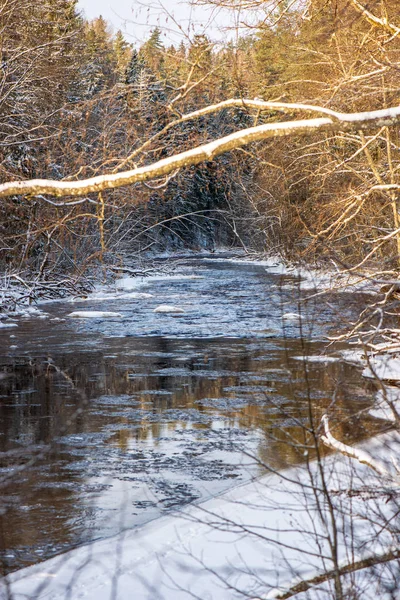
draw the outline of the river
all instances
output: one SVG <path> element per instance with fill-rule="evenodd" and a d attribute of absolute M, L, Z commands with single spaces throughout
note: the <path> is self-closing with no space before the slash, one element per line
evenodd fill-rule
<path fill-rule="evenodd" d="M 4 573 L 40 561 L 94 539 L 100 539 L 144 523 L 188 503 L 203 500 L 256 477 L 267 469 L 278 470 L 305 460 L 300 443 L 311 413 L 317 421 L 334 399 L 340 438 L 349 443 L 367 438 L 387 428 L 389 424 L 368 414 L 374 400 L 375 385 L 361 377 L 361 368 L 338 357 L 341 347 L 335 346 L 336 359 L 307 360 L 325 353 L 328 336 L 353 321 L 367 299 L 363 293 L 334 292 L 322 295 L 311 288 L 301 289 L 299 277 L 277 267 L 233 261 L 221 255 L 182 256 L 175 263 L 174 275 L 124 280 L 124 289 L 116 295 L 110 287 L 87 299 L 49 302 L 40 306 L 41 312 L 15 319 L 15 327 L 0 329 L 0 408 L 1 554 Z M 122 316 L 113 318 L 75 319 L 68 315 L 77 310 L 119 312 Z M 153 313 L 160 304 L 177 305 L 185 311 L 181 314 Z"/>

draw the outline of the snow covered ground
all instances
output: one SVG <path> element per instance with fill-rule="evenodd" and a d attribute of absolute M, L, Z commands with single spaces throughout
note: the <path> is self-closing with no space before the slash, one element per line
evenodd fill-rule
<path fill-rule="evenodd" d="M 300 266 L 296 266 L 286 263 L 278 256 L 271 256 L 267 258 L 257 258 L 251 259 L 245 255 L 232 258 L 222 258 L 212 257 L 213 262 L 221 261 L 264 266 L 267 272 L 272 274 L 292 276 L 294 282 L 285 284 L 284 289 L 288 289 L 295 288 L 303 290 L 316 291 L 325 291 L 334 290 L 338 292 L 364 291 L 370 293 L 376 293 L 376 286 L 372 279 L 354 275 L 350 273 L 342 272 L 332 269 L 331 270 L 325 269 Z M 205 257 L 204 260 L 210 260 Z"/>
<path fill-rule="evenodd" d="M 363 372 L 363 376 L 369 378 L 377 378 L 386 381 L 393 381 L 400 382 L 400 358 L 391 354 L 385 354 L 387 353 L 381 355 L 372 357 L 370 358 L 366 367 Z"/>
<path fill-rule="evenodd" d="M 326 497 L 322 491 L 321 473 L 316 462 L 305 466 L 267 475 L 216 498 L 154 521 L 142 527 L 124 532 L 112 538 L 92 543 L 40 564 L 14 573 L 3 580 L 0 599 L 71 600 L 137 600 L 152 599 L 177 600 L 193 598 L 227 600 L 243 597 L 252 598 L 274 598 L 278 590 L 286 590 L 295 577 L 309 577 L 333 568 L 328 538 L 332 538 L 333 526 Z M 325 478 L 334 507 L 339 548 L 339 560 L 342 564 L 381 552 L 393 543 L 396 535 L 390 533 L 392 521 L 399 507 L 394 495 L 375 498 L 372 490 L 382 490 L 382 481 L 367 467 L 342 456 L 331 455 L 324 462 Z M 362 598 L 394 598 L 385 592 L 385 581 L 389 586 L 392 573 L 388 563 L 380 566 L 379 573 L 365 569 L 344 582 L 344 587 L 357 583 L 364 588 Z M 369 452 L 390 464 L 390 454 L 398 454 L 400 435 L 393 432 L 376 438 L 363 445 Z M 321 600 L 332 597 L 332 581 L 317 586 L 312 595 L 297 594 L 296 598 L 317 598 Z"/>
<path fill-rule="evenodd" d="M 377 392 L 375 405 L 368 411 L 371 416 L 391 421 L 396 422 L 398 414 L 400 417 L 400 391 L 399 387 L 385 386 Z"/>

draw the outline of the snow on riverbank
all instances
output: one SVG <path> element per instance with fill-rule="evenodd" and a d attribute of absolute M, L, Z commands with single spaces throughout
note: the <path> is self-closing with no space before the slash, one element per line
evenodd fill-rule
<path fill-rule="evenodd" d="M 269 274 L 287 277 L 287 280 L 276 286 L 285 289 L 297 289 L 321 292 L 332 290 L 337 291 L 367 291 L 375 294 L 374 286 L 366 279 L 331 270 L 325 270 L 293 266 L 284 262 L 280 257 L 274 256 L 266 258 L 262 255 L 248 255 L 244 252 L 222 249 L 211 254 L 206 252 L 187 253 L 183 254 L 165 253 L 156 257 L 160 262 L 153 267 L 138 275 L 124 275 L 107 284 L 90 282 L 92 292 L 85 288 L 82 292 L 68 295 L 67 291 L 57 287 L 59 301 L 81 302 L 94 300 L 99 301 L 132 299 L 145 300 L 153 296 L 141 289 L 158 282 L 202 279 L 204 275 L 194 272 L 176 272 L 186 260 L 195 258 L 200 261 L 227 262 L 263 267 Z M 13 316 L 37 316 L 41 306 L 49 302 L 57 301 L 57 295 L 41 297 L 40 281 L 29 284 L 33 288 L 28 290 L 22 282 L 12 280 L 3 276 L 4 282 L 1 300 L 4 312 Z M 121 274 L 125 270 L 133 273 L 134 269 L 121 267 Z M 104 271 L 100 270 L 99 281 L 104 277 Z M 113 277 L 118 270 L 110 267 Z M 34 298 L 36 286 L 40 297 Z"/>
<path fill-rule="evenodd" d="M 377 392 L 374 406 L 368 411 L 371 416 L 389 421 L 396 422 L 399 414 L 400 417 L 400 389 L 396 387 L 386 386 Z"/>
<path fill-rule="evenodd" d="M 369 378 L 377 379 L 385 381 L 393 381 L 400 382 L 400 358 L 391 354 L 387 353 L 378 356 L 370 357 L 368 361 L 368 366 L 366 366 L 363 372 L 363 376 Z"/>
<path fill-rule="evenodd" d="M 310 469 L 300 467 L 266 475 L 251 483 L 240 486 L 219 497 L 156 520 L 140 528 L 126 531 L 110 539 L 96 542 L 8 576 L 2 583 L 0 599 L 59 600 L 69 598 L 76 600 L 140 600 L 144 599 L 187 600 L 192 597 L 220 600 L 230 600 L 242 597 L 241 592 L 255 598 L 276 596 L 276 589 L 285 590 L 294 577 L 308 577 L 332 568 L 327 539 L 331 524 L 326 528 L 323 522 L 330 524 L 328 506 L 321 491 L 317 492 L 319 506 L 315 502 L 315 496 L 309 482 L 312 475 L 316 488 L 321 488 L 320 473 L 316 463 L 310 463 Z M 356 560 L 381 552 L 393 542 L 388 531 L 379 525 L 399 509 L 391 496 L 374 498 L 373 490 L 382 490 L 382 482 L 368 468 L 342 456 L 330 455 L 325 462 L 324 467 L 331 499 L 336 509 L 340 561 L 345 564 L 351 555 Z M 378 456 L 390 466 L 390 455 L 399 453 L 400 434 L 392 432 L 371 440 L 364 445 L 374 456 Z M 385 564 L 378 571 L 362 570 L 365 600 L 385 597 L 382 591 L 387 576 Z M 332 582 L 318 586 L 316 596 L 320 600 L 331 598 Z M 346 492 L 348 487 L 354 491 L 350 496 Z"/>
<path fill-rule="evenodd" d="M 365 349 L 344 350 L 340 351 L 340 357 L 345 361 L 354 364 L 362 366 L 363 370 L 362 374 L 364 378 L 379 380 L 383 382 L 400 382 L 400 356 L 399 358 L 400 350 L 397 342 L 392 349 L 390 345 L 385 345 L 385 349 L 382 353 L 376 352 L 377 345 L 374 349 Z"/>
<path fill-rule="evenodd" d="M 227 257 L 220 258 L 216 257 L 210 258 L 206 257 L 202 259 L 208 261 L 208 260 L 252 265 L 265 267 L 268 273 L 294 278 L 292 283 L 287 282 L 283 285 L 283 289 L 297 289 L 313 291 L 325 291 L 348 292 L 363 291 L 373 294 L 377 293 L 377 285 L 368 277 L 357 276 L 347 272 L 330 269 L 326 269 L 298 266 L 285 262 L 278 256 L 271 256 L 266 258 L 256 255 L 251 259 L 244 254 L 243 256 Z"/>

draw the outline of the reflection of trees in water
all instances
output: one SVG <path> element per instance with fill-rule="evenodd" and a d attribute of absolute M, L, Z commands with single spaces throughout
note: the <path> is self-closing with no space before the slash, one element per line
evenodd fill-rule
<path fill-rule="evenodd" d="M 155 338 L 152 342 L 152 355 L 132 357 L 131 364 L 121 365 L 117 359 L 104 359 L 100 354 L 64 356 L 58 370 L 46 361 L 27 361 L 3 367 L 3 372 L 9 375 L 0 380 L 0 394 L 8 400 L 0 405 L 1 448 L 3 452 L 21 443 L 47 443 L 60 433 L 66 422 L 73 417 L 77 408 L 83 410 L 70 421 L 69 432 L 80 433 L 101 430 L 107 418 L 125 425 L 133 421 L 136 426 L 129 434 L 135 439 L 145 439 L 149 431 L 153 437 L 159 436 L 161 423 L 147 417 L 159 417 L 173 409 L 193 409 L 212 418 L 226 417 L 230 426 L 262 428 L 270 437 L 281 438 L 277 425 L 295 436 L 296 420 L 301 424 L 307 416 L 309 395 L 304 375 L 305 365 L 300 361 L 289 360 L 282 351 L 259 359 L 258 352 L 229 356 L 210 356 L 209 351 L 197 352 L 186 360 L 171 358 L 177 345 L 168 340 Z M 354 383 L 354 368 L 342 363 L 330 363 L 323 365 L 307 365 L 308 385 L 318 392 L 311 399 L 317 423 L 328 407 L 335 393 L 335 409 L 344 417 L 369 406 L 370 401 L 361 399 Z M 132 396 L 133 415 L 118 416 L 118 399 L 112 404 L 102 403 L 101 410 L 90 401 L 104 395 L 111 396 Z M 356 431 L 350 421 L 341 418 L 339 433 L 354 440 L 368 435 L 372 422 L 364 419 L 365 434 Z M 185 426 L 188 421 L 170 417 L 165 424 L 168 430 Z M 225 408 L 202 400 L 226 399 Z M 170 369 L 165 375 L 163 369 L 177 368 L 176 376 Z M 67 373 L 75 388 L 65 378 L 61 372 Z M 253 380 L 247 381 L 244 374 L 253 374 Z"/>
<path fill-rule="evenodd" d="M 25 359 L 3 366 L 2 371 L 5 375 L 0 381 L 0 393 L 3 401 L 0 405 L 0 425 L 2 434 L 0 441 L 2 451 L 6 451 L 18 446 L 50 442 L 61 426 L 65 417 L 66 399 L 71 393 L 71 386 L 65 382 L 65 377 L 54 369 L 46 360 L 35 360 Z"/>
<path fill-rule="evenodd" d="M 199 444 L 211 441 L 205 435 L 217 420 L 228 430 L 256 430 L 261 433 L 258 454 L 259 460 L 275 469 L 304 461 L 305 425 L 309 416 L 309 402 L 313 418 L 317 424 L 335 396 L 335 411 L 340 417 L 335 433 L 341 440 L 352 441 L 373 435 L 379 428 L 379 422 L 356 414 L 370 405 L 354 367 L 339 363 L 318 365 L 291 360 L 284 348 L 275 342 L 270 351 L 266 348 L 247 349 L 245 342 L 232 343 L 231 352 L 221 352 L 217 346 L 194 341 L 189 348 L 182 349 L 178 340 L 154 338 L 116 358 L 104 358 L 101 353 L 72 354 L 56 359 L 17 360 L 3 367 L 4 376 L 0 381 L 0 393 L 4 401 L 0 404 L 1 451 L 21 450 L 18 460 L 24 462 L 35 445 L 47 444 L 63 434 L 104 434 L 108 425 L 114 426 L 98 443 L 111 445 L 126 454 L 138 442 L 147 441 L 155 447 L 159 438 L 172 436 L 175 430 L 196 429 Z M 64 444 L 54 444 L 51 453 L 47 454 L 13 483 L 13 489 L 3 491 L 13 499 L 6 504 L 6 515 L 2 521 L 3 547 L 25 548 L 48 544 L 49 539 L 59 539 L 70 547 L 84 530 L 87 507 L 82 497 L 82 487 L 86 474 L 85 455 L 76 456 L 67 437 Z M 16 462 L 16 456 L 3 455 L 1 466 L 7 467 Z M 290 353 L 295 356 L 300 353 L 301 345 L 292 339 Z M 28 509 L 25 514 L 17 509 L 17 495 Z M 90 456 L 96 461 L 96 450 L 91 447 Z M 81 469 L 68 467 L 81 462 Z M 80 443 L 83 448 L 87 442 L 82 438 Z M 317 390 L 310 397 L 308 389 Z"/>
<path fill-rule="evenodd" d="M 101 430 L 107 417 L 124 425 L 132 421 L 137 425 L 130 435 L 137 439 L 145 439 L 149 430 L 155 438 L 160 432 L 160 423 L 149 420 L 148 415 L 157 417 L 172 409 L 191 409 L 215 417 L 225 416 L 231 426 L 262 428 L 270 437 L 278 425 L 293 436 L 296 429 L 296 418 L 301 425 L 307 415 L 309 397 L 304 375 L 305 365 L 301 362 L 288 359 L 283 352 L 259 360 L 257 354 L 245 353 L 234 356 L 210 356 L 209 352 L 197 353 L 186 360 L 171 358 L 176 346 L 167 340 L 154 338 L 152 351 L 156 356 L 137 356 L 132 359 L 132 364 L 122 365 L 115 359 L 105 359 L 100 355 L 77 355 L 64 357 L 58 371 L 46 361 L 27 361 L 5 367 L 2 371 L 9 375 L 0 380 L 1 397 L 8 399 L 0 405 L 1 448 L 4 452 L 21 443 L 47 443 L 60 433 L 67 421 L 72 418 L 77 408 L 83 409 L 71 422 L 69 431 L 75 433 Z M 342 363 L 329 363 L 324 365 L 307 366 L 309 386 L 318 391 L 315 398 L 311 397 L 316 423 L 329 406 L 335 393 L 335 409 L 342 417 L 368 407 L 370 402 L 357 396 L 356 385 L 346 385 L 354 381 L 354 368 Z M 348 420 L 341 418 L 339 434 L 356 439 L 368 434 L 371 422 L 364 419 L 365 434 L 357 433 Z M 118 407 L 118 396 L 132 396 L 133 415 L 114 416 Z M 90 401 L 104 395 L 115 396 L 117 401 L 112 404 L 102 403 L 101 410 Z M 172 418 L 167 418 L 166 429 L 185 426 L 187 421 Z M 202 401 L 221 398 L 226 400 L 225 407 Z M 163 369 L 178 368 L 176 376 L 170 369 L 165 375 Z M 65 378 L 61 372 L 67 373 L 75 388 Z M 253 374 L 253 380 L 247 381 L 244 374 Z M 273 437 L 280 438 L 280 434 L 276 431 Z"/>

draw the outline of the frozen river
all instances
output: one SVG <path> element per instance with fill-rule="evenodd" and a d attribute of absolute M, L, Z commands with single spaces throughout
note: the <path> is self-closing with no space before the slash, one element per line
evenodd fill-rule
<path fill-rule="evenodd" d="M 88 299 L 48 303 L 40 307 L 44 314 L 15 319 L 16 327 L 0 329 L 0 476 L 2 485 L 1 554 L 4 571 L 12 571 L 95 539 L 104 538 L 154 519 L 178 507 L 215 496 L 264 472 L 265 465 L 276 470 L 303 462 L 303 451 L 296 446 L 312 409 L 318 419 L 334 399 L 341 418 L 341 439 L 348 442 L 365 439 L 388 425 L 366 413 L 373 402 L 374 385 L 361 377 L 360 368 L 342 360 L 303 360 L 310 355 L 319 357 L 326 347 L 326 336 L 354 319 L 365 299 L 362 294 L 346 293 L 316 294 L 309 282 L 302 291 L 299 277 L 271 265 L 241 263 L 211 256 L 181 257 L 172 275 L 136 279 L 124 278 L 117 291 L 106 287 Z M 68 316 L 72 311 L 107 311 L 121 314 L 113 318 L 75 319 Z M 185 312 L 175 314 L 155 313 L 155 308 L 164 304 L 177 306 Z"/>

